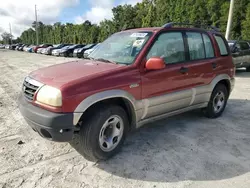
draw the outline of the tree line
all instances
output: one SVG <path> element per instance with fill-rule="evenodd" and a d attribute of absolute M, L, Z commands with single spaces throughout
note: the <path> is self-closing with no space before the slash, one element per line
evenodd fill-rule
<path fill-rule="evenodd" d="M 51 43 L 55 44 L 60 43 L 82 43 L 80 44 L 103 42 L 109 35 L 127 28 L 135 28 L 146 27 L 161 26 L 168 22 L 198 23 L 204 25 L 213 25 L 219 28 L 224 34 L 226 28 L 230 4 L 230 0 L 144 0 L 140 3 L 138 3 L 134 6 L 128 5 L 121 5 L 117 6 L 112 9 L 113 17 L 111 20 L 102 20 L 99 25 L 93 24 L 88 20 L 81 24 L 75 24 L 69 23 L 63 24 L 59 22 L 52 25 L 47 25 L 38 21 L 39 43 Z M 235 5 L 232 29 L 230 37 L 232 39 L 246 39 L 250 40 L 250 0 L 235 0 Z M 34 22 L 31 27 L 23 32 L 20 37 L 23 43 L 32 44 L 36 44 L 36 35 L 35 28 L 36 22 Z"/>

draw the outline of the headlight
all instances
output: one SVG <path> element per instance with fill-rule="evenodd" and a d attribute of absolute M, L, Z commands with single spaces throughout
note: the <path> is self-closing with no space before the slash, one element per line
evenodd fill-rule
<path fill-rule="evenodd" d="M 62 95 L 60 90 L 50 86 L 44 85 L 46 86 L 44 86 L 38 91 L 37 98 L 36 100 L 41 103 L 56 107 L 58 107 L 62 106 Z"/>

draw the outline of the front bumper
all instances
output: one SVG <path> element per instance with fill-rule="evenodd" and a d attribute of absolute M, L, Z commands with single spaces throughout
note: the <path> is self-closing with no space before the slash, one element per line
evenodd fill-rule
<path fill-rule="evenodd" d="M 54 56 L 59 56 L 60 53 L 58 52 L 54 53 L 51 54 Z"/>
<path fill-rule="evenodd" d="M 18 105 L 19 109 L 21 113 L 25 119 L 27 123 L 31 126 L 34 131 L 38 132 L 40 136 L 47 139 L 52 141 L 63 142 L 67 142 L 72 140 L 75 128 L 73 124 L 73 113 L 57 113 L 51 112 L 35 106 L 27 101 L 22 94 L 19 96 Z"/>
<path fill-rule="evenodd" d="M 84 53 L 84 58 L 89 58 L 87 57 L 91 54 Z"/>
<path fill-rule="evenodd" d="M 83 58 L 82 57 L 82 53 L 73 53 L 73 57 Z"/>
<path fill-rule="evenodd" d="M 67 53 L 63 52 L 64 53 L 60 53 L 59 56 L 62 57 L 67 57 Z"/>

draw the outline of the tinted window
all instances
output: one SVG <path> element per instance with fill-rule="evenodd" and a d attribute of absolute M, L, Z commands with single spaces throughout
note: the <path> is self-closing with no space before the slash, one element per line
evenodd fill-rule
<path fill-rule="evenodd" d="M 164 33 L 160 35 L 150 50 L 147 56 L 147 60 L 148 59 L 152 57 L 159 57 L 163 58 L 166 64 L 171 64 L 184 61 L 185 59 L 185 54 L 183 37 L 181 32 L 170 32 L 168 33 Z"/>
<path fill-rule="evenodd" d="M 243 50 L 248 50 L 249 48 L 249 46 L 247 42 L 240 42 L 240 49 Z"/>
<path fill-rule="evenodd" d="M 222 37 L 217 35 L 215 35 L 215 38 L 219 47 L 220 51 L 220 54 L 223 55 L 228 55 L 228 51 L 225 43 Z"/>
<path fill-rule="evenodd" d="M 187 34 L 188 44 L 189 48 L 190 60 L 206 59 L 205 58 L 205 54 L 204 45 L 201 34 L 200 33 L 190 32 L 185 33 Z"/>
<path fill-rule="evenodd" d="M 206 54 L 206 58 L 211 58 L 215 56 L 214 53 L 214 51 L 212 43 L 209 37 L 207 36 L 209 35 L 203 34 L 202 34 L 204 42 L 205 50 Z"/>

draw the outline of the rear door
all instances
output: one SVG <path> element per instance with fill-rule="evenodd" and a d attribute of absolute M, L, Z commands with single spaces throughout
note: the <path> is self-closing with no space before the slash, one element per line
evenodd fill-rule
<path fill-rule="evenodd" d="M 241 67 L 242 63 L 243 65 L 244 59 L 244 50 L 242 50 L 242 45 L 241 47 L 240 42 L 236 42 L 236 44 L 234 46 L 232 54 L 235 66 L 237 67 Z"/>
<path fill-rule="evenodd" d="M 240 47 L 243 53 L 243 61 L 242 59 L 243 63 L 243 66 L 248 66 L 250 63 L 250 48 L 248 43 L 244 41 L 243 41 L 241 42 L 240 43 Z"/>
<path fill-rule="evenodd" d="M 189 75 L 188 80 L 192 85 L 192 100 L 189 105 L 198 105 L 208 101 L 211 93 L 209 84 L 210 84 L 212 80 L 216 75 L 216 70 L 220 69 L 219 63 L 216 57 L 211 38 L 206 32 L 190 31 L 185 32 L 188 49 L 188 60 L 184 66 L 189 70 L 188 73 Z"/>

